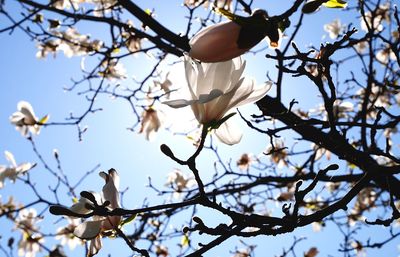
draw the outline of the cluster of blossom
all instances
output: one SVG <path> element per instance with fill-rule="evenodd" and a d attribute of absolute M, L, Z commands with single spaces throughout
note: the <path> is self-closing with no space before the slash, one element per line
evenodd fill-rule
<path fill-rule="evenodd" d="M 209 8 L 210 6 L 214 6 L 219 8 L 223 8 L 227 10 L 231 9 L 232 0 L 215 0 L 217 1 L 211 0 L 184 0 L 184 5 L 192 7 L 195 7 L 199 5 L 199 4 L 203 4 L 204 8 Z"/>
<path fill-rule="evenodd" d="M 54 38 L 40 43 L 37 46 L 39 50 L 36 55 L 37 58 L 46 58 L 49 53 L 53 54 L 55 56 L 57 51 L 62 51 L 66 57 L 79 56 L 83 56 L 95 51 L 99 51 L 103 46 L 103 42 L 99 40 L 90 40 L 90 35 L 83 35 L 78 32 L 75 28 L 69 28 L 64 31 L 51 30 L 50 34 L 51 33 Z"/>
<path fill-rule="evenodd" d="M 70 9 L 78 10 L 80 7 L 80 5 L 87 3 L 88 4 L 93 4 L 95 5 L 94 14 L 96 16 L 103 16 L 104 13 L 109 12 L 111 8 L 117 4 L 117 0 L 51 0 L 51 2 L 52 6 L 56 8 L 61 10 Z"/>

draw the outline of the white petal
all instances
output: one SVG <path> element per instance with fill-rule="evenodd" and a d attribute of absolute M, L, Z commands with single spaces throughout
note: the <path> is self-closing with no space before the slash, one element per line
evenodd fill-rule
<path fill-rule="evenodd" d="M 120 207 L 119 200 L 119 193 L 118 189 L 119 185 L 119 177 L 117 172 L 113 169 L 111 169 L 108 174 L 102 171 L 99 175 L 105 179 L 106 183 L 103 187 L 102 192 L 103 192 L 104 200 L 110 201 L 110 207 L 114 209 Z"/>
<path fill-rule="evenodd" d="M 208 94 L 203 94 L 199 95 L 199 97 L 198 102 L 203 104 L 211 101 L 216 98 L 221 96 L 224 93 L 220 90 L 218 89 L 214 89 Z"/>
<path fill-rule="evenodd" d="M 81 197 L 78 202 L 72 205 L 72 206 L 68 209 L 75 213 L 82 214 L 87 214 L 91 212 L 92 210 L 87 209 L 86 206 L 87 204 L 92 205 L 92 203 L 87 199 L 83 197 Z"/>
<path fill-rule="evenodd" d="M 217 137 L 221 142 L 226 144 L 229 145 L 233 145 L 239 143 L 243 135 L 241 131 L 234 121 L 230 120 L 233 118 L 230 118 L 221 125 L 215 132 L 215 133 Z"/>
<path fill-rule="evenodd" d="M 17 167 L 17 165 L 14 157 L 12 153 L 8 151 L 3 152 L 5 153 L 5 156 L 6 158 L 10 163 L 12 167 Z"/>
<path fill-rule="evenodd" d="M 192 104 L 193 104 L 193 100 L 178 99 L 174 100 L 164 101 L 163 104 L 165 104 L 173 108 L 180 108 L 188 106 Z"/>
<path fill-rule="evenodd" d="M 98 220 L 96 221 L 87 221 L 77 226 L 74 231 L 74 235 L 82 239 L 92 239 L 96 237 L 100 233 L 103 221 L 104 220 Z"/>
<path fill-rule="evenodd" d="M 35 115 L 32 107 L 31 104 L 25 101 L 20 101 L 17 106 L 18 110 L 23 114 L 25 115 L 24 119 L 24 123 L 27 125 L 33 125 L 37 122 L 37 118 Z"/>
<path fill-rule="evenodd" d="M 101 237 L 97 237 L 93 239 L 92 239 L 90 243 L 88 256 L 90 257 L 96 255 L 102 247 L 102 242 Z"/>

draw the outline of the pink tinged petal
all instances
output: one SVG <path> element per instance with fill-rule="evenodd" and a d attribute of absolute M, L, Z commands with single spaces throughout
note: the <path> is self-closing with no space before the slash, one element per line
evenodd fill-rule
<path fill-rule="evenodd" d="M 233 145 L 239 143 L 243 135 L 241 131 L 234 121 L 230 118 L 222 124 L 219 128 L 215 130 L 215 134 L 220 141 L 225 144 L 229 145 Z"/>
<path fill-rule="evenodd" d="M 100 236 L 95 237 L 97 238 L 92 239 L 90 243 L 89 248 L 88 256 L 90 257 L 96 255 L 102 247 L 102 241 Z"/>
<path fill-rule="evenodd" d="M 92 239 L 99 235 L 99 232 L 100 234 L 102 228 L 103 220 L 98 220 L 94 221 L 87 221 L 77 226 L 74 231 L 74 235 L 82 239 Z"/>
<path fill-rule="evenodd" d="M 221 23 L 214 25 L 208 27 L 202 30 L 193 37 L 190 41 L 191 49 L 189 53 L 191 57 L 199 60 L 205 62 L 220 62 L 229 60 L 241 55 L 249 49 L 240 49 L 237 44 L 237 42 L 241 28 L 241 26 L 236 23 L 232 21 Z"/>

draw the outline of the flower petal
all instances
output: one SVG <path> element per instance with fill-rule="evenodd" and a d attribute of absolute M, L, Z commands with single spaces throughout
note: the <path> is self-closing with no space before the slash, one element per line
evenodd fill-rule
<path fill-rule="evenodd" d="M 215 130 L 215 134 L 220 141 L 225 144 L 229 145 L 233 145 L 239 143 L 243 135 L 241 131 L 234 121 L 230 119 L 229 119 L 223 123 L 219 128 Z"/>
<path fill-rule="evenodd" d="M 175 100 L 164 101 L 163 104 L 165 104 L 173 108 L 180 108 L 188 106 L 192 104 L 193 104 L 194 101 L 193 100 L 177 99 Z"/>
<path fill-rule="evenodd" d="M 96 237 L 100 233 L 103 221 L 104 220 L 97 220 L 95 221 L 87 221 L 77 226 L 74 231 L 74 235 L 82 239 L 92 239 Z"/>
<path fill-rule="evenodd" d="M 17 168 L 17 165 L 14 157 L 12 153 L 8 151 L 3 152 L 5 153 L 5 155 L 6 159 L 10 162 L 11 166 L 15 168 L 16 166 Z"/>
<path fill-rule="evenodd" d="M 119 190 L 118 192 L 119 184 L 119 176 L 115 169 L 109 169 L 108 174 L 104 172 L 100 172 L 100 176 L 105 179 L 106 183 L 103 187 L 102 192 L 103 192 L 104 200 L 110 201 L 110 207 L 113 209 L 118 208 L 120 207 L 119 200 Z"/>
<path fill-rule="evenodd" d="M 97 237 L 93 239 L 92 239 L 90 243 L 88 255 L 90 257 L 96 255 L 102 247 L 102 242 L 101 237 Z"/>

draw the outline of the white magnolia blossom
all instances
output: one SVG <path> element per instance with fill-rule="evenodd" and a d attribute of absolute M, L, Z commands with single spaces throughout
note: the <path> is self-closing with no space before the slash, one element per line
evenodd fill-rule
<path fill-rule="evenodd" d="M 169 71 L 165 76 L 164 81 L 162 82 L 155 80 L 153 81 L 154 85 L 154 87 L 158 87 L 162 90 L 163 90 L 165 94 L 167 99 L 169 99 L 171 92 L 172 82 L 169 78 L 169 73 L 170 75 Z"/>
<path fill-rule="evenodd" d="M 125 68 L 121 62 L 119 62 L 115 59 L 111 59 L 102 63 L 102 68 L 103 66 L 104 70 L 100 72 L 100 75 L 106 78 L 111 80 L 115 80 L 115 79 L 119 80 L 127 78 L 126 72 L 127 74 L 127 72 Z"/>
<path fill-rule="evenodd" d="M 184 5 L 186 5 L 192 7 L 198 6 L 200 3 L 204 2 L 203 4 L 204 7 L 207 8 L 211 6 L 221 8 L 223 8 L 230 11 L 231 7 L 232 0 L 215 0 L 217 1 L 211 0 L 213 1 L 209 0 L 205 1 L 205 2 L 202 0 L 184 0 Z M 210 6 L 210 2 L 212 3 Z"/>
<path fill-rule="evenodd" d="M 40 121 L 38 118 L 35 114 L 32 107 L 30 103 L 25 101 L 20 101 L 17 105 L 17 107 L 18 111 L 12 114 L 9 119 L 11 123 L 15 125 L 17 130 L 20 131 L 23 136 L 27 136 L 29 130 L 32 134 L 36 134 L 36 135 L 40 133 L 41 125 L 47 121 L 49 117 L 48 115 L 44 116 Z"/>
<path fill-rule="evenodd" d="M 188 189 L 192 187 L 196 184 L 196 182 L 193 177 L 183 174 L 179 169 L 175 169 L 175 170 L 169 173 L 167 177 L 167 181 L 165 185 L 166 186 L 171 186 L 177 191 L 173 194 L 175 198 L 179 198 L 180 194 L 183 190 Z"/>
<path fill-rule="evenodd" d="M 277 168 L 281 169 L 285 166 L 288 166 L 287 157 L 288 154 L 283 141 L 278 139 L 275 139 L 273 147 L 272 145 L 264 152 L 270 156 L 271 161 L 277 165 Z"/>
<path fill-rule="evenodd" d="M 49 53 L 55 55 L 57 51 L 62 51 L 66 57 L 81 56 L 86 55 L 94 51 L 99 51 L 103 46 L 103 42 L 99 40 L 91 40 L 89 35 L 83 35 L 78 32 L 75 28 L 69 28 L 64 31 L 51 30 L 51 34 L 58 39 L 52 39 L 42 42 L 37 46 L 39 50 L 36 55 L 36 57 L 41 59 L 46 58 Z"/>
<path fill-rule="evenodd" d="M 8 161 L 10 164 L 8 167 L 4 165 L 0 165 L 0 189 L 4 187 L 4 182 L 6 178 L 10 180 L 14 183 L 16 179 L 18 176 L 23 174 L 28 171 L 33 167 L 33 164 L 29 163 L 24 163 L 17 165 L 17 164 L 14 157 L 12 153 L 8 151 L 5 151 L 5 156 Z"/>
<path fill-rule="evenodd" d="M 332 39 L 336 39 L 340 34 L 342 34 L 345 27 L 342 25 L 339 19 L 335 19 L 335 20 L 328 24 L 325 24 L 324 26 L 324 30 L 329 33 L 329 37 Z"/>
<path fill-rule="evenodd" d="M 376 53 L 376 58 L 380 63 L 385 65 L 388 64 L 389 60 L 396 60 L 396 56 L 394 52 L 392 50 L 389 45 L 386 45 L 385 47 Z"/>
<path fill-rule="evenodd" d="M 162 124 L 161 120 L 159 116 L 159 112 L 153 108 L 149 108 L 144 110 L 142 114 L 141 123 L 141 127 L 139 133 L 144 133 L 147 140 L 151 141 L 154 140 L 156 134 L 160 128 Z"/>
<path fill-rule="evenodd" d="M 102 246 L 102 242 L 101 240 L 103 232 L 109 232 L 117 228 L 121 220 L 121 216 L 110 216 L 106 217 L 98 216 L 93 216 L 93 220 L 84 222 L 77 226 L 74 231 L 75 236 L 82 239 L 90 240 L 89 251 L 88 256 L 92 256 L 98 253 Z M 111 210 L 118 208 L 120 208 L 119 193 L 119 176 L 116 170 L 112 169 L 107 172 L 109 173 L 101 172 L 98 174 L 104 179 L 106 184 L 103 187 L 102 194 L 92 193 L 96 199 L 96 202 L 100 205 L 107 201 L 110 203 L 107 207 Z M 81 214 L 87 214 L 93 211 L 87 208 L 88 204 L 93 206 L 92 202 L 85 198 L 81 197 L 78 202 L 69 208 L 73 212 Z"/>
<path fill-rule="evenodd" d="M 173 108 L 179 108 L 187 106 L 191 106 L 193 112 L 198 122 L 206 126 L 219 121 L 228 115 L 234 112 L 235 108 L 242 105 L 255 102 L 265 96 L 273 83 L 269 82 L 256 86 L 254 80 L 242 77 L 245 66 L 240 57 L 225 62 L 211 63 L 200 63 L 192 59 L 188 56 L 184 56 L 184 61 L 187 84 L 190 92 L 188 99 L 180 99 L 163 102 Z M 234 125 L 229 118 L 215 132 L 217 136 L 223 143 L 231 145 L 238 143 L 241 139 L 242 134 Z"/>
<path fill-rule="evenodd" d="M 35 257 L 37 252 L 41 250 L 40 244 L 45 242 L 44 241 L 43 237 L 36 232 L 40 229 L 35 225 L 41 219 L 37 215 L 36 209 L 24 209 L 20 212 L 18 217 L 15 223 L 17 227 L 21 232 L 22 234 L 21 238 L 18 243 L 18 255 L 26 257 Z"/>
<path fill-rule="evenodd" d="M 65 227 L 61 227 L 57 229 L 57 233 L 55 239 L 61 241 L 61 245 L 68 245 L 68 247 L 72 250 L 74 250 L 77 245 L 82 243 L 82 240 L 77 237 L 73 234 L 75 229 L 79 224 L 79 222 L 77 219 L 67 218 L 68 222 L 68 223 Z"/>
<path fill-rule="evenodd" d="M 97 16 L 102 16 L 103 13 L 109 11 L 109 7 L 110 8 L 116 4 L 117 0 L 51 0 L 52 4 L 52 6 L 58 9 L 62 10 L 66 9 L 70 9 L 72 8 L 76 10 L 80 8 L 80 4 L 89 3 L 96 5 L 95 9 L 94 10 L 94 14 Z"/>
<path fill-rule="evenodd" d="M 376 9 L 374 13 L 368 12 L 365 13 L 365 20 L 362 16 L 360 19 L 361 19 L 361 29 L 368 32 L 368 27 L 369 27 L 375 32 L 379 32 L 383 30 L 383 21 L 390 21 L 390 11 L 389 13 L 390 6 L 390 2 L 381 5 Z"/>

